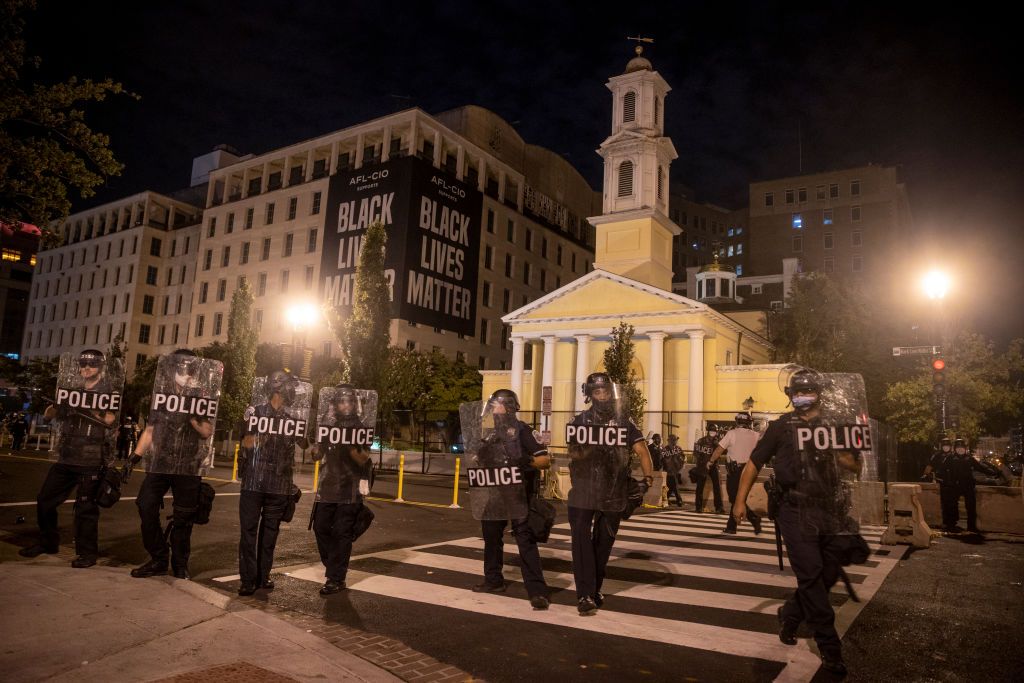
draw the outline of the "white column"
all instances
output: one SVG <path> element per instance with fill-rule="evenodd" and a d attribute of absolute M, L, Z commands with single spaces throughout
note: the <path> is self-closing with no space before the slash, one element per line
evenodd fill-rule
<path fill-rule="evenodd" d="M 663 332 L 651 332 L 647 334 L 651 344 L 650 355 L 648 396 L 647 409 L 649 413 L 647 417 L 648 424 L 647 429 L 652 432 L 661 433 L 661 413 L 664 408 L 663 394 L 664 384 L 664 344 L 667 334 Z"/>
<path fill-rule="evenodd" d="M 364 134 L 360 133 L 357 137 L 356 144 L 356 149 L 354 165 L 356 169 L 362 168 L 363 164 L 365 139 Z"/>
<path fill-rule="evenodd" d="M 702 330 L 692 330 L 687 333 L 690 340 L 690 349 L 688 391 L 688 411 L 703 411 L 704 368 L 704 357 L 703 340 L 706 333 Z M 701 422 L 703 416 L 690 412 L 688 429 L 684 442 L 695 439 L 697 429 Z"/>
<path fill-rule="evenodd" d="M 486 159 L 482 156 L 479 161 L 478 190 L 479 192 L 483 193 L 486 188 L 486 178 L 487 176 Z"/>
<path fill-rule="evenodd" d="M 383 133 L 383 137 L 381 155 L 381 162 L 387 162 L 390 157 L 391 126 L 385 126 Z"/>
<path fill-rule="evenodd" d="M 314 149 L 311 148 L 307 154 L 304 171 L 304 181 L 308 182 L 312 180 L 314 160 Z"/>
<path fill-rule="evenodd" d="M 410 124 L 409 139 L 409 147 L 408 156 L 416 156 L 417 152 L 418 139 L 417 138 L 417 122 L 414 116 Z"/>
<path fill-rule="evenodd" d="M 270 166 L 269 162 L 265 162 L 262 169 L 261 184 L 261 194 L 265 194 L 268 189 L 270 169 Z"/>
<path fill-rule="evenodd" d="M 337 171 L 339 150 L 339 140 L 332 141 L 330 152 L 330 157 L 328 166 L 330 175 L 334 175 Z"/>
<path fill-rule="evenodd" d="M 441 168 L 442 164 L 442 148 L 443 140 L 440 130 L 434 132 L 434 136 L 433 165 L 437 168 Z"/>
<path fill-rule="evenodd" d="M 524 353 L 526 345 L 526 341 L 523 337 L 513 337 L 512 338 L 512 363 L 510 380 L 511 388 L 522 400 L 523 376 L 525 364 L 525 358 Z"/>
<path fill-rule="evenodd" d="M 290 176 L 291 158 L 289 155 L 285 155 L 282 169 L 281 186 L 283 188 L 287 188 L 289 185 Z"/>
<path fill-rule="evenodd" d="M 205 206 L 207 208 L 211 208 L 213 205 L 213 198 L 215 193 L 216 181 L 212 176 L 209 179 L 208 185 L 208 189 Z M 118 227 L 120 227 L 120 219 L 118 222 Z"/>
<path fill-rule="evenodd" d="M 544 347 L 542 385 L 553 387 L 554 379 L 554 372 L 555 350 L 557 341 L 557 337 L 553 336 L 543 336 Z"/>
<path fill-rule="evenodd" d="M 460 180 L 464 180 L 465 166 L 465 148 L 460 144 L 457 148 L 457 156 L 456 175 Z"/>
<path fill-rule="evenodd" d="M 249 169 L 243 169 L 241 179 L 241 199 L 245 199 L 248 197 L 249 183 Z"/>
<path fill-rule="evenodd" d="M 505 196 L 506 173 L 503 169 L 499 171 L 498 186 L 498 201 L 504 204 Z"/>
<path fill-rule="evenodd" d="M 580 388 L 584 382 L 589 371 L 590 365 L 590 346 L 591 336 L 584 334 L 574 336 L 577 342 L 577 348 L 575 378 L 574 393 L 575 391 L 575 409 L 581 412 L 584 408 L 584 397 Z"/>

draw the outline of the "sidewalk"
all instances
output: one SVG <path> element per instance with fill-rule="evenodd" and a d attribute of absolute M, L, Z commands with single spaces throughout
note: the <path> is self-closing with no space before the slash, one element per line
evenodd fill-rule
<path fill-rule="evenodd" d="M 71 569 L 62 559 L 44 557 L 37 560 L 4 563 L 0 592 L 4 613 L 0 625 L 0 670 L 8 683 L 46 679 L 60 681 L 103 680 L 155 681 L 172 679 L 179 683 L 215 680 L 219 682 L 354 681 L 381 682 L 401 681 L 388 672 L 268 612 L 243 605 L 221 593 L 192 582 L 169 578 L 132 579 L 126 569 L 98 566 L 85 570 Z"/>

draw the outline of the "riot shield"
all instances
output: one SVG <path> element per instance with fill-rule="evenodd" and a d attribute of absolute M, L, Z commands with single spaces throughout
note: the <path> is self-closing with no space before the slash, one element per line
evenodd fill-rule
<path fill-rule="evenodd" d="M 63 353 L 60 358 L 54 405 L 56 414 L 51 423 L 51 452 L 57 461 L 69 465 L 98 467 L 112 462 L 115 453 L 114 441 L 119 423 L 124 376 L 124 368 L 120 359 L 104 359 L 102 355 L 84 352 L 80 354 Z"/>
<path fill-rule="evenodd" d="M 568 448 L 571 485 L 568 500 L 570 506 L 584 509 L 617 512 L 624 511 L 628 495 L 627 483 L 632 444 L 644 437 L 630 418 L 624 394 L 618 384 L 604 390 L 611 396 L 598 396 L 598 390 L 588 399 L 589 407 L 567 424 L 565 439 Z"/>
<path fill-rule="evenodd" d="M 818 413 L 804 425 L 798 424 L 793 428 L 794 451 L 800 459 L 801 479 L 790 498 L 799 504 L 802 533 L 808 536 L 857 534 L 860 526 L 850 514 L 852 503 L 851 484 L 859 474 L 863 456 L 872 452 L 872 436 L 868 420 L 866 394 L 863 378 L 857 373 L 822 373 L 818 375 L 821 387 Z"/>
<path fill-rule="evenodd" d="M 177 354 L 169 354 L 159 357 L 154 383 L 147 429 L 151 434 L 151 443 L 145 454 L 145 472 L 150 473 L 202 476 L 213 465 L 213 437 L 219 403 L 223 368 L 221 361 Z"/>
<path fill-rule="evenodd" d="M 317 484 L 316 501 L 327 503 L 353 503 L 369 493 L 369 478 L 372 464 L 370 460 L 377 415 L 377 391 L 338 387 L 325 387 L 320 390 L 315 438 L 320 462 L 320 478 Z"/>
<path fill-rule="evenodd" d="M 240 450 L 239 471 L 242 489 L 280 495 L 291 495 L 296 446 L 304 447 L 308 442 L 308 421 L 312 397 L 312 385 L 301 381 L 289 373 L 279 370 L 265 377 L 254 378 L 252 400 L 244 415 L 244 434 Z"/>
<path fill-rule="evenodd" d="M 528 510 L 526 480 L 520 465 L 525 456 L 519 440 L 519 423 L 515 413 L 497 412 L 506 410 L 503 405 L 496 408 L 494 404 L 477 401 L 460 404 L 460 424 L 467 453 L 466 468 L 472 516 L 478 520 L 513 520 L 526 518 Z"/>

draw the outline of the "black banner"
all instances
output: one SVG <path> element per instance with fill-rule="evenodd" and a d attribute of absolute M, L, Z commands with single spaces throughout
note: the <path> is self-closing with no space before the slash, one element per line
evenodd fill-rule
<path fill-rule="evenodd" d="M 406 157 L 357 171 L 336 174 L 330 181 L 326 209 L 328 216 L 321 261 L 322 295 L 325 301 L 340 304 L 343 314 L 351 307 L 358 255 L 366 228 L 375 221 L 383 222 L 388 234 L 385 268 L 390 287 L 393 317 L 472 336 L 475 330 L 482 197 L 477 190 L 418 158 Z"/>

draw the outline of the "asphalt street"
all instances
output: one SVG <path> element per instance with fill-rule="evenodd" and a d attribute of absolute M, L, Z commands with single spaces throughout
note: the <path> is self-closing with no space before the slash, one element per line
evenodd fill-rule
<path fill-rule="evenodd" d="M 788 648 L 777 641 L 775 609 L 796 584 L 789 569 L 779 572 L 771 533 L 756 537 L 748 528 L 733 538 L 721 535 L 725 518 L 674 508 L 642 514 L 622 525 L 609 569 L 606 607 L 595 617 L 576 615 L 566 519 L 563 507 L 551 541 L 542 550 L 544 570 L 552 591 L 552 608 L 545 613 L 531 610 L 519 573 L 515 542 L 505 537 L 506 579 L 512 582 L 505 595 L 480 595 L 468 590 L 482 575 L 482 546 L 478 526 L 466 508 L 451 509 L 453 478 L 409 474 L 402 485 L 405 504 L 394 503 L 396 476 L 379 476 L 369 504 L 377 516 L 374 525 L 356 544 L 347 591 L 324 600 L 316 593 L 324 578 L 312 533 L 306 530 L 312 495 L 302 497 L 293 523 L 282 527 L 275 564 L 276 590 L 255 595 L 278 608 L 311 615 L 389 637 L 486 680 L 707 680 L 722 681 L 827 680 L 804 632 L 798 646 Z M 1023 680 L 1024 544 L 1018 539 L 989 540 L 976 545 L 957 538 L 938 538 L 929 550 L 915 552 L 877 545 L 880 528 L 864 533 L 876 552 L 866 565 L 851 568 L 850 575 L 863 602 L 853 603 L 840 585 L 832 595 L 852 680 Z M 237 590 L 238 485 L 230 483 L 230 469 L 220 468 L 210 475 L 218 494 L 210 524 L 194 529 L 191 570 L 194 580 L 230 594 Z M 17 562 L 16 549 L 34 542 L 34 498 L 50 463 L 42 454 L 0 455 L 0 562 Z M 128 567 L 146 560 L 132 500 L 123 500 L 100 517 L 102 563 Z M 71 504 L 61 508 L 62 542 L 70 545 Z M 308 464 L 296 478 L 307 492 L 313 480 Z M 132 499 L 143 475 L 137 472 L 122 495 Z"/>

